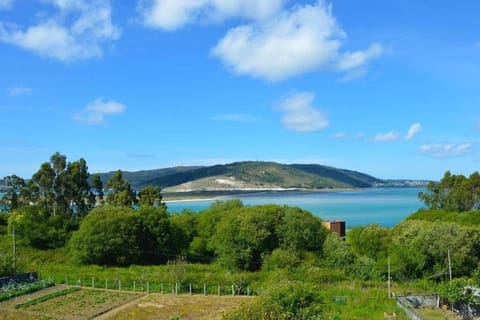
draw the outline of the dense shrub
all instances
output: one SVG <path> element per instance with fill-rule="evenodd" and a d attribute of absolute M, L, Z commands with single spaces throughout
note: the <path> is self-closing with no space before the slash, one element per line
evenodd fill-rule
<path fill-rule="evenodd" d="M 392 232 L 392 244 L 390 251 L 397 276 L 401 276 L 413 278 L 445 273 L 448 266 L 448 252 L 450 252 L 452 271 L 455 276 L 461 276 L 468 275 L 477 267 L 480 250 L 479 244 L 480 232 L 478 228 L 465 226 L 450 222 L 433 222 L 417 220 L 407 220 L 395 226 Z"/>
<path fill-rule="evenodd" d="M 225 315 L 224 319 L 231 320 L 249 320 L 254 319 L 277 320 L 310 320 L 321 319 L 323 298 L 319 295 L 319 290 L 312 285 L 304 282 L 286 281 L 281 281 L 274 286 L 269 288 L 258 300 L 251 304 L 244 305 L 229 314 Z"/>
<path fill-rule="evenodd" d="M 137 210 L 123 206 L 102 206 L 92 210 L 82 223 L 80 229 L 74 233 L 70 242 L 70 247 L 74 256 L 79 263 L 105 265 L 119 265 L 163 263 L 182 250 L 181 244 L 177 239 L 182 235 L 172 224 L 163 206 L 157 207 L 147 206 L 141 207 Z"/>
<path fill-rule="evenodd" d="M 274 205 L 264 205 L 252 207 L 239 207 L 226 212 L 219 221 L 216 227 L 215 233 L 211 239 L 210 244 L 221 263 L 230 269 L 251 270 L 257 270 L 261 268 L 263 257 L 269 255 L 276 249 L 281 249 L 293 252 L 311 251 L 321 254 L 324 240 L 328 232 L 322 225 L 320 219 L 301 209 Z"/>
<path fill-rule="evenodd" d="M 72 253 L 78 262 L 86 264 L 113 265 L 126 265 L 139 262 L 140 254 L 140 247 L 138 242 L 138 238 L 142 233 L 142 227 L 140 221 L 139 214 L 132 209 L 127 207 L 104 206 L 93 209 L 84 220 L 79 230 L 73 234 L 70 243 Z"/>
<path fill-rule="evenodd" d="M 74 230 L 78 229 L 78 221 L 72 217 L 59 214 L 57 215 L 51 215 L 46 208 L 38 206 L 26 206 L 16 210 L 10 214 L 9 221 L 9 227 L 11 231 L 14 226 L 16 235 L 19 235 L 19 241 L 27 245 L 40 249 L 49 249 L 61 247 L 65 245 Z"/>

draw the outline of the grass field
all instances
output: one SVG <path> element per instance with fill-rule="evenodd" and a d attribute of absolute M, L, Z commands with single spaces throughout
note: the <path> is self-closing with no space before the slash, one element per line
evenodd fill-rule
<path fill-rule="evenodd" d="M 193 320 L 222 319 L 224 314 L 234 310 L 242 305 L 254 303 L 261 297 L 251 296 L 226 296 L 195 294 L 191 295 L 187 294 L 135 293 L 131 291 L 96 289 L 78 287 L 77 291 L 43 301 L 41 297 L 50 296 L 72 286 L 58 285 L 37 292 L 19 297 L 0 303 L 0 319 L 11 320 L 22 320 L 31 319 L 54 320 L 70 319 L 75 320 L 86 319 L 109 320 L 174 320 Z M 361 319 L 378 320 L 385 319 L 387 315 L 396 315 L 395 319 L 402 320 L 408 319 L 404 313 L 396 306 L 395 300 L 386 297 L 384 288 L 373 283 L 347 282 L 341 282 L 336 285 L 327 285 L 321 291 L 325 299 L 322 305 L 323 319 L 329 320 L 352 319 Z M 461 319 L 451 312 L 443 310 L 418 309 L 417 313 L 422 314 L 425 320 L 456 320 Z M 38 303 L 17 309 L 15 307 L 29 301 L 39 300 Z"/>

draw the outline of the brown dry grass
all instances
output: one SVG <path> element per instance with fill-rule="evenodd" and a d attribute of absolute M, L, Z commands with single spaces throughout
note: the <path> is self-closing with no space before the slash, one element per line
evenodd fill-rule
<path fill-rule="evenodd" d="M 147 320 L 151 319 L 166 320 L 177 317 L 182 320 L 200 320 L 221 319 L 224 313 L 234 309 L 242 303 L 248 303 L 252 301 L 253 297 L 225 296 L 181 295 L 173 295 L 151 294 L 102 316 L 97 320 L 125 320 L 130 319 Z"/>

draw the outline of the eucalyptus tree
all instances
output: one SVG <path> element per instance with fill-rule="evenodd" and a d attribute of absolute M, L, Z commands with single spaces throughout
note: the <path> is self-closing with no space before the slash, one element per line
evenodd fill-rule
<path fill-rule="evenodd" d="M 92 186 L 95 193 L 98 198 L 99 203 L 103 203 L 104 197 L 103 187 L 103 183 L 99 174 L 97 173 L 98 174 L 94 174 L 92 178 Z"/>
<path fill-rule="evenodd" d="M 161 192 L 161 188 L 157 186 L 153 186 L 149 185 L 142 188 L 139 193 L 138 202 L 140 205 L 147 206 L 159 206 L 163 203 L 161 203 L 162 197 Z"/>
<path fill-rule="evenodd" d="M 131 206 L 137 203 L 137 199 L 136 195 L 129 182 L 123 178 L 123 174 L 121 170 L 117 170 L 106 184 L 107 193 L 106 202 L 111 205 L 120 206 Z"/>
<path fill-rule="evenodd" d="M 479 209 L 480 205 L 480 174 L 476 171 L 468 177 L 468 178 L 462 175 L 454 175 L 449 171 L 447 171 L 439 182 L 431 182 L 427 185 L 426 192 L 420 192 L 419 197 L 429 209 L 440 209 L 457 212 L 464 212 Z"/>
<path fill-rule="evenodd" d="M 85 215 L 93 207 L 94 203 L 93 195 L 88 180 L 89 176 L 87 162 L 82 158 L 76 161 L 71 162 L 67 162 L 66 156 L 57 152 L 51 156 L 50 161 L 43 163 L 38 171 L 34 174 L 29 182 L 20 193 L 23 196 L 30 199 L 30 203 L 39 205 L 47 209 L 52 216 L 56 216 L 57 214 L 81 216 Z"/>
<path fill-rule="evenodd" d="M 20 177 L 15 175 L 10 175 L 12 176 L 7 176 L 3 178 L 4 191 L 5 191 L 4 195 L 0 199 L 0 209 L 3 211 L 9 211 L 17 209 L 21 205 L 22 201 L 21 194 L 21 190 L 27 185 L 24 179 Z"/>

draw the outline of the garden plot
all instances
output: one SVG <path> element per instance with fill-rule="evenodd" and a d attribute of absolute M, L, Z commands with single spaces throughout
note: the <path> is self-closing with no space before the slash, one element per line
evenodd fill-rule
<path fill-rule="evenodd" d="M 209 320 L 222 319 L 223 314 L 236 308 L 243 303 L 250 303 L 254 297 L 238 296 L 221 296 L 185 295 L 163 294 L 155 293 L 147 296 L 100 316 L 97 320 L 166 320 L 171 319 L 194 320 Z"/>
<path fill-rule="evenodd" d="M 60 286 L 38 292 L 34 294 L 25 297 L 14 299 L 2 304 L 0 308 L 0 318 L 5 319 L 70 319 L 89 319 L 96 316 L 118 307 L 128 302 L 141 297 L 142 294 L 120 291 L 87 289 L 83 288 L 73 292 L 69 291 L 65 291 L 65 287 Z M 20 306 L 28 301 L 34 302 L 38 299 L 38 303 L 15 309 L 15 306 Z M 52 298 L 42 301 L 42 299 L 53 294 Z M 55 296 L 55 293 L 60 293 L 63 292 L 68 293 Z"/>

